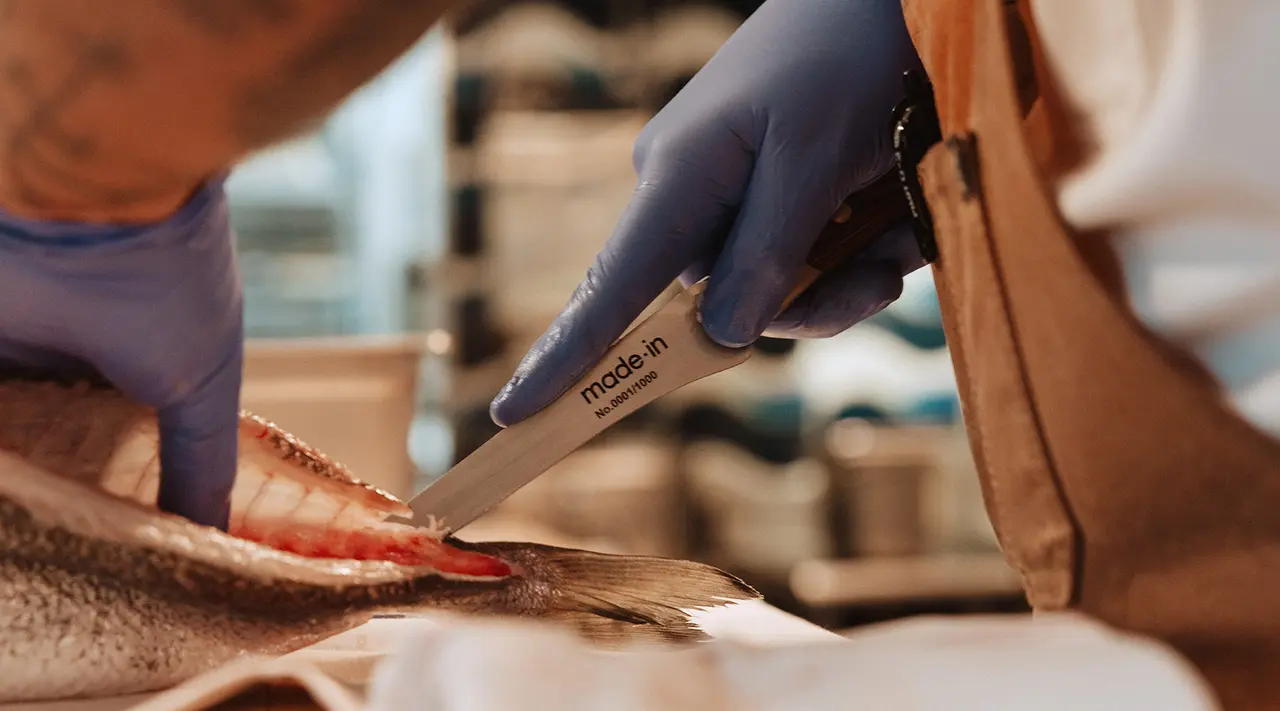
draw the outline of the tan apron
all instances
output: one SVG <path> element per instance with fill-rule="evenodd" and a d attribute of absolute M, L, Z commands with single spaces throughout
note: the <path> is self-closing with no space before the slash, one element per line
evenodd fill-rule
<path fill-rule="evenodd" d="M 1025 6 L 1001 0 L 903 0 L 910 30 L 934 86 L 943 138 L 920 164 L 921 183 L 933 218 L 939 253 L 935 273 L 971 443 L 981 474 L 987 507 L 1008 560 L 1020 571 L 1029 601 L 1038 610 L 1076 608 L 1117 626 L 1170 641 L 1201 669 L 1229 709 L 1280 709 L 1280 445 L 1229 411 L 1207 371 L 1148 332 L 1128 311 L 1106 234 L 1076 234 L 1060 219 L 1049 184 L 1052 173 L 1070 164 L 1073 154 Z"/>

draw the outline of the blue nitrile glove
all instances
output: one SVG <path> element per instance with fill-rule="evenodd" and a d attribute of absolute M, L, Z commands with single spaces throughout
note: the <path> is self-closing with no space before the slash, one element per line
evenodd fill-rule
<path fill-rule="evenodd" d="M 705 329 L 714 340 L 731 347 L 747 346 L 767 330 L 770 336 L 820 337 L 833 335 L 880 310 L 900 294 L 902 275 L 924 264 L 905 223 L 879 239 L 870 254 L 826 275 L 777 319 L 779 308 L 818 234 L 845 197 L 894 168 L 890 121 L 893 108 L 903 95 L 903 73 L 920 67 L 898 0 L 770 0 L 748 19 L 686 87 L 644 128 L 633 153 L 639 184 L 616 229 L 563 312 L 539 340 L 490 407 L 494 421 L 503 426 L 522 420 L 554 400 L 603 354 L 640 312 L 678 276 L 686 285 L 711 275 L 701 314 Z"/>
<path fill-rule="evenodd" d="M 171 218 L 155 225 L 119 227 L 27 220 L 0 213 L 0 358 L 26 367 L 99 373 L 132 399 L 157 408 L 161 434 L 159 507 L 197 522 L 226 529 L 236 464 L 239 399 L 243 356 L 242 290 L 236 264 L 226 199 L 219 180 L 208 184 Z"/>

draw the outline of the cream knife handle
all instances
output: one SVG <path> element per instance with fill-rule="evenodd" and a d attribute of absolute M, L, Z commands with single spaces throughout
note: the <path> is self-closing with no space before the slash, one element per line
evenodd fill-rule
<path fill-rule="evenodd" d="M 897 171 L 891 170 L 871 185 L 852 194 L 842 203 L 814 243 L 796 284 L 784 301 L 779 311 L 783 311 L 824 273 L 833 269 L 861 251 L 894 224 L 910 218 L 912 214 Z"/>
<path fill-rule="evenodd" d="M 691 382 L 737 365 L 750 358 L 751 349 L 722 347 L 707 336 L 697 317 L 705 280 L 688 287 L 622 336 L 591 369 L 553 403 L 524 421 L 499 433 L 411 500 L 415 523 L 425 525 L 429 517 L 442 517 L 445 525 L 455 530 L 471 522 L 614 423 L 657 398 Z M 783 309 L 820 276 L 864 249 L 888 228 L 911 214 L 896 172 L 891 172 L 868 187 L 847 197 L 815 241 L 796 286 L 784 303 Z"/>

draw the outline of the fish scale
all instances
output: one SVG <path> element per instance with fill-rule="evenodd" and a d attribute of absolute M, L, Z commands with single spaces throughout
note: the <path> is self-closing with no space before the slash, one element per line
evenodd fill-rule
<path fill-rule="evenodd" d="M 146 417 L 147 409 L 87 387 L 60 387 L 45 384 L 36 390 L 29 384 L 0 384 L 0 411 L 4 425 L 0 430 L 0 448 L 18 453 L 29 461 L 64 476 L 69 476 L 91 483 L 98 482 L 106 470 L 106 464 L 128 427 Z M 72 407 L 81 407 L 95 416 L 67 418 L 64 414 Z"/>

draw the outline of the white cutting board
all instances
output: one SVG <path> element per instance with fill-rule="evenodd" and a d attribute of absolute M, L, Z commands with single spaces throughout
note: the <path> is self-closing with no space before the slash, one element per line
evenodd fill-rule
<path fill-rule="evenodd" d="M 164 693 L 90 700 L 0 705 L 0 711 L 197 711 L 208 708 L 240 689 L 261 681 L 279 680 L 296 682 L 309 690 L 329 711 L 359 711 L 363 706 L 358 690 L 366 684 L 374 665 L 410 635 L 421 634 L 449 622 L 428 615 L 423 617 L 381 618 L 307 648 L 270 662 L 258 660 L 230 664 Z M 699 612 L 694 615 L 702 628 L 715 638 L 759 646 L 787 645 L 802 642 L 839 641 L 840 636 L 760 601 L 751 601 Z"/>

